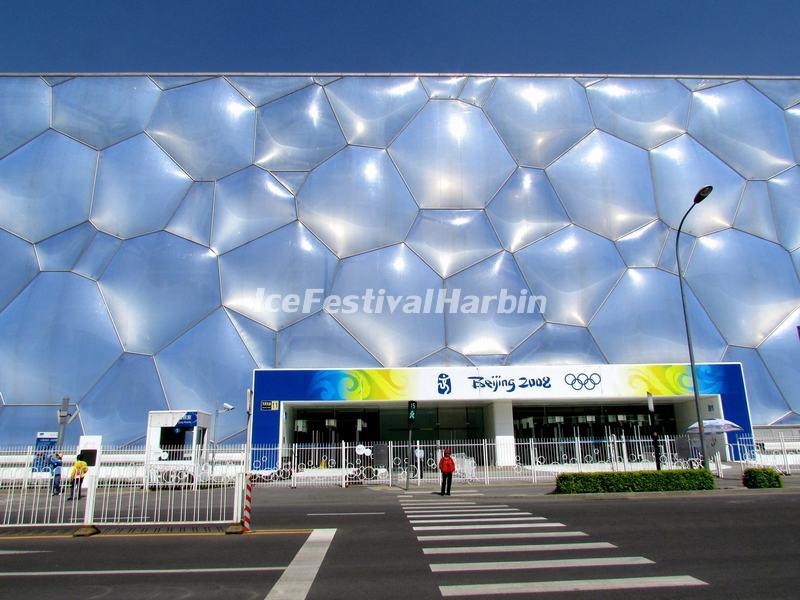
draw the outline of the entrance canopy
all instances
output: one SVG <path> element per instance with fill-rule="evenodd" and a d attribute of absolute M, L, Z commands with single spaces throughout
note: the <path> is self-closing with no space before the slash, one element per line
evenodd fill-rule
<path fill-rule="evenodd" d="M 616 365 L 594 365 L 349 369 L 274 369 L 254 371 L 253 394 L 253 418 L 250 438 L 253 445 L 276 445 L 285 443 L 286 408 L 297 404 L 347 406 L 415 400 L 425 403 L 477 403 L 495 405 L 497 418 L 507 414 L 510 422 L 512 405 L 564 403 L 578 405 L 626 400 L 645 402 L 648 391 L 657 399 L 686 402 L 693 397 L 690 367 L 684 364 Z M 742 426 L 744 434 L 751 434 L 751 424 L 741 363 L 714 363 L 697 365 L 698 392 L 705 397 L 700 407 L 703 418 L 725 417 Z M 502 427 L 505 434 L 509 427 Z"/>

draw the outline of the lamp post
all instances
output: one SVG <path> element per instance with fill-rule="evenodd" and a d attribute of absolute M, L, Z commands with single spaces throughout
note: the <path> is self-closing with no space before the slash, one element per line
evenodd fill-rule
<path fill-rule="evenodd" d="M 216 400 L 215 405 L 213 432 L 213 451 L 211 463 L 211 470 L 213 475 L 214 467 L 215 467 L 216 451 L 218 443 L 218 418 L 220 413 L 228 412 L 234 410 L 234 406 L 224 402 L 221 409 L 219 406 L 219 400 Z"/>
<path fill-rule="evenodd" d="M 712 192 L 713 187 L 709 185 L 700 189 L 695 196 L 692 204 L 686 212 L 681 220 L 677 231 L 675 248 L 677 268 L 679 280 L 681 297 L 686 331 L 695 405 L 698 422 L 698 433 L 700 440 L 700 447 L 701 451 L 703 468 L 707 470 L 709 467 L 705 445 L 703 420 L 701 413 L 696 372 L 696 368 L 693 349 L 690 325 L 688 315 L 687 303 L 684 288 L 683 276 L 680 259 L 679 242 L 683 225 L 690 212 Z"/>

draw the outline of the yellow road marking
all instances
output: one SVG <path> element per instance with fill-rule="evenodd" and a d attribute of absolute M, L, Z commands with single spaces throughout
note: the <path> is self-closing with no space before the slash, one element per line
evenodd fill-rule
<path fill-rule="evenodd" d="M 227 535 L 222 531 L 217 532 L 153 532 L 131 533 L 115 533 L 113 532 L 92 536 L 91 539 L 115 538 L 124 537 L 147 537 L 180 536 L 223 536 Z M 72 534 L 21 534 L 10 536 L 0 536 L 0 544 L 6 540 L 54 539 L 73 539 Z M 288 529 L 286 530 L 255 530 L 245 535 L 290 535 L 309 534 L 314 530 L 310 529 Z"/>

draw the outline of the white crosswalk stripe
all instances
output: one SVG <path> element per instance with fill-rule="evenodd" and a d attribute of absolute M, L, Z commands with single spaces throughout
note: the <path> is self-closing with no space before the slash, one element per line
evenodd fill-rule
<path fill-rule="evenodd" d="M 445 511 L 449 513 L 454 513 L 470 511 L 494 510 L 501 509 L 513 511 L 518 511 L 518 509 L 509 507 L 508 505 L 502 504 L 492 504 L 490 505 L 481 505 L 458 507 L 453 508 L 436 506 L 425 506 L 415 507 L 417 506 L 403 507 L 403 508 L 406 513 L 411 512 L 438 512 Z"/>
<path fill-rule="evenodd" d="M 650 577 L 618 578 L 553 581 L 481 584 L 440 586 L 440 591 L 443 597 L 455 597 L 512 594 L 530 594 L 560 592 L 569 592 L 644 589 L 698 586 L 709 585 L 703 581 L 690 576 L 654 576 Z"/>
<path fill-rule="evenodd" d="M 463 534 L 427 535 L 417 536 L 417 540 L 421 542 L 460 541 L 478 541 L 508 539 L 518 540 L 521 539 L 532 539 L 570 537 L 588 537 L 587 533 L 579 531 L 551 531 L 547 532 L 510 532 L 471 534 Z"/>
<path fill-rule="evenodd" d="M 479 571 L 546 569 L 609 566 L 654 564 L 651 560 L 644 557 L 614 557 L 592 558 L 521 561 L 487 562 L 453 563 L 443 563 L 431 564 L 430 567 L 433 572 L 456 572 Z"/>
<path fill-rule="evenodd" d="M 491 517 L 517 515 L 532 515 L 528 512 L 515 512 L 511 510 L 505 510 L 501 511 L 481 512 L 465 512 L 452 515 L 445 513 L 438 512 L 436 513 L 407 513 L 407 517 L 410 519 L 420 518 L 427 519 L 431 518 L 460 517 Z"/>
<path fill-rule="evenodd" d="M 656 562 L 644 556 L 614 556 L 609 554 L 620 550 L 616 545 L 605 541 L 570 541 L 569 538 L 589 538 L 585 532 L 565 530 L 566 525 L 502 504 L 482 504 L 460 500 L 402 498 L 400 502 L 425 555 L 432 557 L 464 557 L 465 562 L 432 562 L 429 567 L 443 583 L 438 588 L 443 597 L 530 595 L 555 592 L 574 592 L 694 587 L 709 585 L 704 581 L 688 575 L 655 576 L 643 573 Z M 574 569 L 595 569 L 602 575 L 613 573 L 618 576 L 589 579 L 560 579 L 544 581 L 502 581 L 511 572 L 574 572 Z M 461 573 L 476 573 L 473 577 L 486 578 L 486 583 L 457 584 L 447 580 Z M 474 560 L 480 556 L 490 558 L 498 554 L 511 554 L 523 560 L 501 561 Z M 640 571 L 643 576 L 628 576 L 628 570 Z M 577 557 L 570 557 L 569 552 L 580 552 Z M 442 545 L 446 541 L 457 545 Z M 524 560 L 528 553 L 532 560 Z"/>
<path fill-rule="evenodd" d="M 504 529 L 527 528 L 537 528 L 560 527 L 566 526 L 561 523 L 538 523 L 508 523 L 486 524 L 464 525 L 443 525 L 421 526 L 414 526 L 412 529 L 416 531 L 452 530 L 467 530 L 490 529 Z"/>
<path fill-rule="evenodd" d="M 471 546 L 449 547 L 424 548 L 422 553 L 432 555 L 461 554 L 494 553 L 521 552 L 538 552 L 557 551 L 578 550 L 601 549 L 615 549 L 616 545 L 605 542 L 579 542 L 577 543 L 556 543 L 534 544 L 491 546 Z"/>
<path fill-rule="evenodd" d="M 502 517 L 480 517 L 458 518 L 446 518 L 440 519 L 436 518 L 414 519 L 409 520 L 411 524 L 426 523 L 497 523 L 513 521 L 515 522 L 526 521 L 544 521 L 544 517 L 530 516 L 507 515 Z"/>

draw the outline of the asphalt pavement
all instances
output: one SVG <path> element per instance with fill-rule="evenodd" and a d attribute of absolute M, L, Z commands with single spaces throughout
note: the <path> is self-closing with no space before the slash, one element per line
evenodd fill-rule
<path fill-rule="evenodd" d="M 551 497 L 542 486 L 456 488 L 453 496 L 443 498 L 424 488 L 408 490 L 363 487 L 306 489 L 264 488 L 255 491 L 253 511 L 255 534 L 228 537 L 219 533 L 123 535 L 110 533 L 79 539 L 58 535 L 0 535 L 0 599 L 25 597 L 58 598 L 273 598 L 343 599 L 406 598 L 421 600 L 446 597 L 525 598 L 797 598 L 800 581 L 800 490 L 795 486 L 777 491 L 733 489 L 699 493 Z"/>

